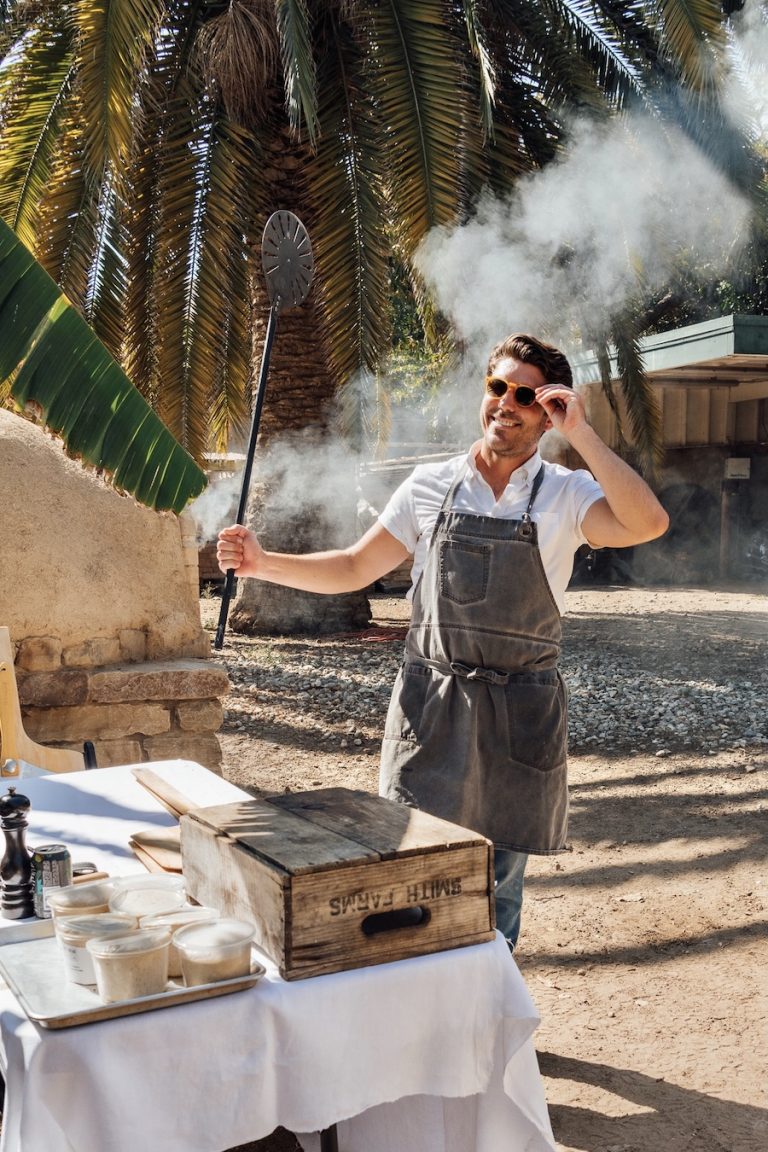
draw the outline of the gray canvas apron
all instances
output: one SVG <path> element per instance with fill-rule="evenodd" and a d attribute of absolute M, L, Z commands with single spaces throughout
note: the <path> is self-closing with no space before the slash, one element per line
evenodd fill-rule
<path fill-rule="evenodd" d="M 463 471 L 451 486 L 439 512 L 422 574 L 415 590 L 403 665 L 398 673 L 387 716 L 382 752 L 380 791 L 386 797 L 399 800 L 483 834 L 501 848 L 540 854 L 556 853 L 565 847 L 568 805 L 566 774 L 566 694 L 557 666 L 561 632 L 560 617 L 545 574 L 530 513 L 545 473 L 542 465 L 534 481 L 528 507 L 519 521 L 450 511 Z"/>

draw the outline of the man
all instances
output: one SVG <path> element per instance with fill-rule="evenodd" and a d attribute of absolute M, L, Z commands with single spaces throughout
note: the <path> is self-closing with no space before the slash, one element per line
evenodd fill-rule
<path fill-rule="evenodd" d="M 385 794 L 487 835 L 495 844 L 497 926 L 513 948 L 518 938 L 524 869 L 529 853 L 549 854 L 565 848 L 567 811 L 565 691 L 557 667 L 564 596 L 578 546 L 625 548 L 661 536 L 669 518 L 645 482 L 605 445 L 587 422 L 583 402 L 573 389 L 570 366 L 562 352 L 530 336 L 517 333 L 492 350 L 480 412 L 482 435 L 465 456 L 417 468 L 396 492 L 374 526 L 350 548 L 306 555 L 267 553 L 242 525 L 226 529 L 219 535 L 218 558 L 221 569 L 317 593 L 341 593 L 368 586 L 414 554 L 412 613 L 403 662 L 393 690 L 382 747 L 380 791 Z M 592 472 L 542 462 L 537 446 L 544 432 L 553 426 L 567 439 Z"/>

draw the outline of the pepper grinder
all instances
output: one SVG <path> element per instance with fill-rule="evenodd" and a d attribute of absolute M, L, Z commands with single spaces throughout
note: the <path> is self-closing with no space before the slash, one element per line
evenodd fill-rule
<path fill-rule="evenodd" d="M 5 851 L 0 864 L 0 878 L 2 891 L 0 897 L 0 915 L 7 919 L 19 919 L 34 916 L 32 862 L 25 841 L 25 831 L 28 826 L 27 816 L 30 808 L 29 798 L 17 793 L 14 786 L 9 786 L 7 793 L 0 797 L 0 822 L 5 838 Z"/>

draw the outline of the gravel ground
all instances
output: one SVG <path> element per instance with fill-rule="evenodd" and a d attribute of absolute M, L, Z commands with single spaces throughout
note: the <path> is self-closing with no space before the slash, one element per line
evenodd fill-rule
<path fill-rule="evenodd" d="M 569 689 L 569 750 L 574 755 L 602 749 L 629 753 L 705 752 L 768 745 L 768 670 L 764 657 L 768 617 L 767 599 L 750 591 L 704 592 L 687 589 L 660 590 L 609 588 L 569 590 L 561 667 Z M 367 633 L 314 639 L 230 637 L 223 656 L 235 689 L 228 700 L 225 733 L 262 734 L 265 727 L 295 727 L 325 750 L 349 754 L 379 741 L 391 687 L 400 660 L 408 606 L 403 597 L 373 597 L 375 627 Z M 217 600 L 202 602 L 209 617 Z"/>

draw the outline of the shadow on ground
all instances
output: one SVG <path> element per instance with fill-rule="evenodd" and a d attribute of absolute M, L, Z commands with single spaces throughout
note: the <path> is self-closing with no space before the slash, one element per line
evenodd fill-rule
<path fill-rule="evenodd" d="M 549 1079 L 563 1079 L 585 1088 L 595 1088 L 614 1097 L 610 1115 L 608 1108 L 571 1105 L 550 1105 L 550 1117 L 558 1143 L 583 1152 L 654 1150 L 665 1152 L 757 1152 L 768 1147 L 768 1110 L 722 1099 L 633 1071 L 561 1056 L 551 1052 L 539 1052 L 541 1074 Z"/>

